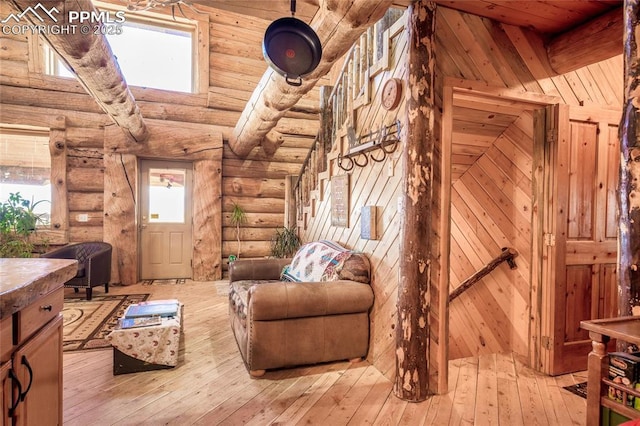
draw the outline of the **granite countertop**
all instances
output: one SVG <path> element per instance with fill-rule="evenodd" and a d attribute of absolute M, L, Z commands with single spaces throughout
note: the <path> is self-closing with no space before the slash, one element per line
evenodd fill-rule
<path fill-rule="evenodd" d="M 40 297 L 58 288 L 62 287 L 64 283 L 75 276 L 77 272 L 77 260 L 34 258 L 27 259 L 9 258 L 0 258 L 0 320 L 18 311 L 32 303 Z"/>

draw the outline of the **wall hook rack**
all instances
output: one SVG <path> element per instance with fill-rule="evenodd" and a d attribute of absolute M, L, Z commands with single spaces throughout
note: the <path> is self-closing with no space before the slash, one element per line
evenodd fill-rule
<path fill-rule="evenodd" d="M 338 156 L 338 166 L 345 171 L 351 171 L 355 166 L 362 167 L 367 167 L 370 158 L 372 162 L 383 162 L 387 156 L 391 154 L 395 151 L 400 140 L 401 124 L 399 120 L 397 120 L 390 125 L 384 126 L 374 131 L 356 138 L 354 128 L 350 126 L 347 129 L 347 136 L 349 143 L 349 151 L 347 154 Z M 372 151 L 377 150 L 378 148 L 382 153 L 380 157 L 374 156 Z M 358 159 L 363 156 L 363 160 Z"/>

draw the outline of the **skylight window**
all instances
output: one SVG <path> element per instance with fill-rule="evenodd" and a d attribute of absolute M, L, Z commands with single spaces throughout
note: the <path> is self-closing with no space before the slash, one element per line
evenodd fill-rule
<path fill-rule="evenodd" d="M 106 36 L 113 53 L 126 80 L 128 85 L 191 93 L 195 91 L 194 76 L 194 44 L 195 25 L 178 24 L 173 22 L 148 22 L 132 19 L 129 14 L 126 21 L 122 25 L 121 33 Z M 46 74 L 64 77 L 73 77 L 73 73 L 69 70 L 55 53 L 47 46 L 45 52 Z"/>

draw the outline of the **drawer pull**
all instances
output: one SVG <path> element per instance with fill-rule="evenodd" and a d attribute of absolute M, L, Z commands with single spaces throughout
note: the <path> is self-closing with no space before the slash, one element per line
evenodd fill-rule
<path fill-rule="evenodd" d="M 41 310 L 46 311 L 47 311 L 51 312 L 52 310 L 52 305 L 43 305 L 42 307 L 41 305 Z"/>

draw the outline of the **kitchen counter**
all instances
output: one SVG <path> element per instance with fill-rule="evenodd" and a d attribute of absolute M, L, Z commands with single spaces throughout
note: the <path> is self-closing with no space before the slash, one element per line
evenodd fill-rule
<path fill-rule="evenodd" d="M 11 258 L 0 258 L 0 320 L 11 315 L 32 303 L 39 298 L 62 286 L 67 281 L 75 276 L 77 272 L 77 260 L 32 258 L 27 259 Z"/>

